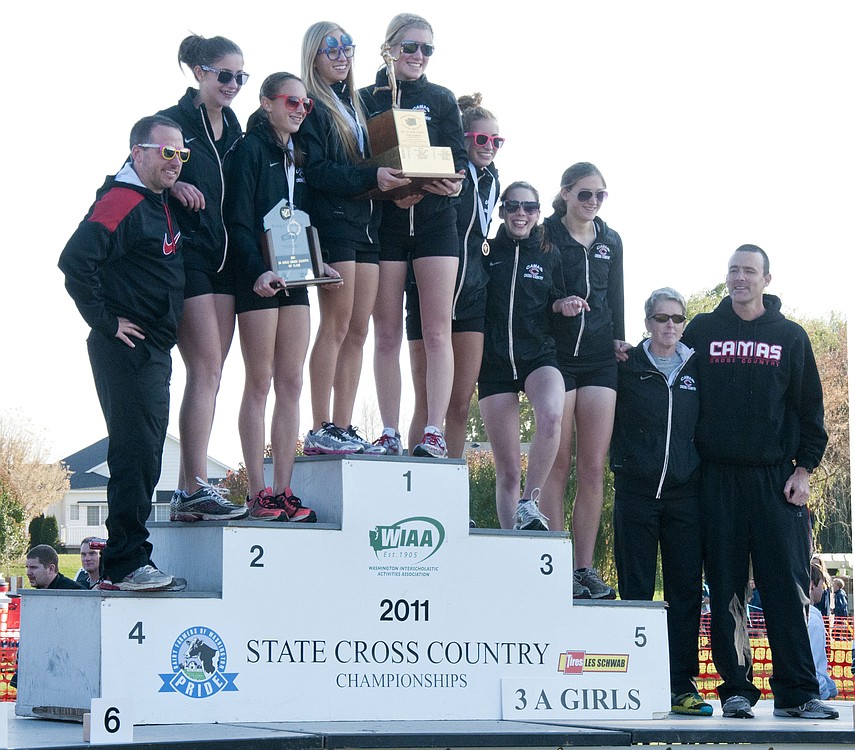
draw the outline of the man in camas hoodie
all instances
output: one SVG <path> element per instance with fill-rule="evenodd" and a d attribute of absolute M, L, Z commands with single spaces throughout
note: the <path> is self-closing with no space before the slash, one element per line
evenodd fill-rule
<path fill-rule="evenodd" d="M 699 379 L 703 384 L 700 415 L 696 439 L 702 462 L 701 490 L 705 565 L 710 589 L 713 660 L 724 681 L 717 687 L 725 718 L 754 718 L 752 708 L 761 694 L 753 683 L 752 657 L 746 626 L 746 589 L 751 558 L 757 588 L 761 591 L 773 660 L 773 676 L 769 679 L 775 700 L 774 715 L 810 719 L 835 719 L 839 713 L 820 702 L 805 617 L 808 598 L 811 543 L 808 505 L 810 475 L 821 460 L 828 438 L 824 428 L 822 389 L 810 342 L 803 328 L 783 317 L 779 298 L 763 293 L 771 281 L 768 256 L 756 245 L 742 245 L 730 257 L 726 279 L 729 294 L 712 313 L 698 315 L 687 328 L 683 341 L 697 351 Z"/>

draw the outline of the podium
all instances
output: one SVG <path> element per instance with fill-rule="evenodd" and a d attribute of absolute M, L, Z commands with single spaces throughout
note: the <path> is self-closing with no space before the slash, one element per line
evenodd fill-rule
<path fill-rule="evenodd" d="M 668 714 L 670 704 L 665 606 L 660 602 L 580 606 L 572 601 L 572 554 L 569 536 L 560 532 L 519 532 L 469 528 L 467 467 L 463 461 L 349 456 L 299 459 L 293 481 L 305 503 L 317 512 L 319 523 L 311 525 L 244 521 L 151 525 L 155 561 L 163 570 L 188 579 L 188 592 L 166 593 L 25 591 L 23 599 L 17 714 L 38 716 L 43 706 L 88 709 L 93 698 L 128 700 L 135 724 L 242 722 L 517 719 L 528 721 L 629 718 L 648 719 Z"/>

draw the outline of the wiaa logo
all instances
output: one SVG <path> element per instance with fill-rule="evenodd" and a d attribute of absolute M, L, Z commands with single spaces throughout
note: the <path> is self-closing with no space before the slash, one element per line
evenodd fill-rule
<path fill-rule="evenodd" d="M 410 517 L 399 521 L 391 525 L 377 525 L 374 529 L 369 531 L 369 542 L 379 560 L 390 557 L 387 553 L 394 551 L 401 551 L 409 564 L 418 564 L 424 562 L 439 550 L 445 540 L 445 530 L 441 523 L 435 519 L 427 517 Z"/>

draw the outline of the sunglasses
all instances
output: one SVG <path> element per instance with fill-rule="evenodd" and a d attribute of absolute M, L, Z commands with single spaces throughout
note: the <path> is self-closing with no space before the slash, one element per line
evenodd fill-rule
<path fill-rule="evenodd" d="M 295 111 L 302 105 L 307 115 L 313 110 L 314 100 L 310 98 L 301 98 L 291 95 L 280 94 L 270 97 L 270 99 L 283 99 L 286 109 L 290 111 Z"/>
<path fill-rule="evenodd" d="M 319 49 L 317 55 L 326 54 L 327 58 L 332 61 L 338 61 L 342 54 L 348 59 L 353 57 L 355 51 L 355 47 L 352 38 L 349 34 L 342 34 L 340 41 L 331 35 L 326 36 L 324 40 L 327 46 Z"/>
<path fill-rule="evenodd" d="M 169 161 L 178 156 L 180 162 L 185 163 L 190 159 L 190 148 L 185 148 L 177 149 L 171 146 L 159 144 L 144 143 L 137 144 L 135 145 L 141 148 L 154 149 L 159 149 L 162 157 L 166 160 Z"/>
<path fill-rule="evenodd" d="M 249 77 L 249 74 L 244 72 L 233 73 L 232 71 L 224 69 L 220 69 L 204 65 L 200 65 L 201 69 L 207 72 L 212 72 L 217 74 L 217 81 L 222 84 L 228 84 L 234 79 L 238 86 L 243 86 L 247 81 Z"/>
<path fill-rule="evenodd" d="M 575 194 L 578 201 L 581 202 L 588 202 L 593 197 L 595 197 L 598 203 L 602 203 L 608 196 L 608 192 L 605 190 L 594 191 L 588 190 L 582 190 Z"/>
<path fill-rule="evenodd" d="M 497 135 L 491 135 L 481 132 L 466 132 L 464 135 L 472 138 L 474 143 L 478 146 L 484 146 L 489 143 L 494 150 L 500 149 L 503 145 L 506 139 Z"/>
<path fill-rule="evenodd" d="M 676 314 L 670 315 L 663 313 L 658 313 L 650 316 L 648 319 L 652 319 L 660 323 L 667 323 L 669 320 L 676 324 L 680 324 L 686 321 L 687 317 L 681 314 Z"/>
<path fill-rule="evenodd" d="M 408 54 L 415 54 L 420 48 L 422 53 L 426 57 L 430 57 L 434 53 L 435 47 L 433 44 L 425 43 L 421 43 L 409 40 L 406 40 L 401 42 L 400 46 L 403 53 Z"/>
<path fill-rule="evenodd" d="M 505 213 L 509 215 L 517 213 L 521 207 L 527 215 L 535 215 L 540 209 L 540 203 L 536 201 L 505 200 L 502 204 L 502 207 Z"/>

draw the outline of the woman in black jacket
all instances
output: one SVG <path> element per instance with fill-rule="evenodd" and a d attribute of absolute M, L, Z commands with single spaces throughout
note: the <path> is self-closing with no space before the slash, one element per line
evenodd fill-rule
<path fill-rule="evenodd" d="M 313 522 L 316 514 L 303 506 L 290 487 L 299 425 L 299 400 L 302 387 L 302 371 L 308 347 L 310 327 L 307 287 L 287 288 L 287 282 L 266 266 L 263 253 L 264 217 L 284 199 L 292 210 L 307 210 L 302 154 L 293 139 L 313 105 L 300 78 L 288 73 L 275 73 L 266 78 L 260 90 L 260 106 L 250 119 L 247 135 L 238 147 L 230 166 L 226 211 L 238 271 L 236 306 L 246 377 L 239 418 L 239 431 L 248 477 L 250 518 L 255 520 Z M 265 410 L 271 382 L 276 396 L 270 433 L 274 470 L 274 486 L 266 486 L 263 473 L 265 438 Z M 323 275 L 336 276 L 337 272 L 325 265 Z"/>
<path fill-rule="evenodd" d="M 228 261 L 228 236 L 222 214 L 225 186 L 224 172 L 232 152 L 242 135 L 241 126 L 230 106 L 248 79 L 241 50 L 233 41 L 220 36 L 208 38 L 191 34 L 180 43 L 178 61 L 189 69 L 198 83 L 198 89 L 190 87 L 178 104 L 160 112 L 181 124 L 186 145 L 191 149 L 192 157 L 183 167 L 180 180 L 170 191 L 181 207 L 178 212 L 186 279 L 184 310 L 180 325 L 178 347 L 186 368 L 186 383 L 179 416 L 181 443 L 178 487 L 173 495 L 170 516 L 173 521 L 213 520 L 237 517 L 246 510 L 229 502 L 222 491 L 206 483 L 208 446 L 223 366 L 233 338 L 235 321 L 233 269 Z"/>
<path fill-rule="evenodd" d="M 305 454 L 388 453 L 382 441 L 374 446 L 359 435 L 351 422 L 362 365 L 362 353 L 377 292 L 379 273 L 379 243 L 380 203 L 358 197 L 372 189 L 389 190 L 410 183 L 391 168 L 375 168 L 362 163 L 369 154 L 364 111 L 354 86 L 353 62 L 356 46 L 349 34 L 336 23 L 322 21 L 312 25 L 305 33 L 302 46 L 302 74 L 315 105 L 314 112 L 301 129 L 300 140 L 306 154 L 305 177 L 312 194 L 312 224 L 317 228 L 325 260 L 343 277 L 343 288 L 334 290 L 318 289 L 320 321 L 309 363 L 313 418 L 313 428 L 304 439 Z"/>
<path fill-rule="evenodd" d="M 564 494 L 572 462 L 575 436 L 576 493 L 572 515 L 574 566 L 574 598 L 614 599 L 615 590 L 603 582 L 593 564 L 593 556 L 600 525 L 603 501 L 603 471 L 612 430 L 617 380 L 617 361 L 625 358 L 629 345 L 624 341 L 623 300 L 623 251 L 621 238 L 597 215 L 607 195 L 604 177 L 592 163 L 580 162 L 569 167 L 562 176 L 560 192 L 553 201 L 554 214 L 543 223 L 547 239 L 560 250 L 566 292 L 584 298 L 588 306 L 584 313 L 575 318 L 559 318 L 554 323 L 559 368 L 564 378 L 566 395 L 561 444 L 543 492 L 541 503 L 555 530 L 564 530 Z"/>
<path fill-rule="evenodd" d="M 409 447 L 412 456 L 447 457 L 447 450 L 442 430 L 453 384 L 454 360 L 451 339 L 451 315 L 458 262 L 458 242 L 455 208 L 461 187 L 459 180 L 439 179 L 425 185 L 421 194 L 384 204 L 380 232 L 381 247 L 379 289 L 373 316 L 375 336 L 375 379 L 379 407 L 384 424 L 384 435 L 399 442 L 398 427 L 400 412 L 401 378 L 399 360 L 403 331 L 402 303 L 407 273 L 407 262 L 411 260 L 420 295 L 421 320 L 426 362 L 427 425 L 420 443 Z M 402 109 L 415 109 L 425 112 L 430 145 L 450 148 L 456 170 L 463 174 L 467 163 L 461 119 L 455 95 L 445 88 L 429 82 L 423 73 L 434 51 L 432 27 L 425 19 L 405 12 L 393 18 L 388 27 L 383 48 L 393 60 L 398 86 L 398 101 L 393 103 L 385 67 L 378 72 L 376 85 L 360 91 L 369 117 L 391 109 L 394 103 Z"/>
<path fill-rule="evenodd" d="M 454 458 L 463 457 L 470 404 L 480 369 L 484 336 L 487 276 L 485 267 L 488 249 L 486 237 L 500 192 L 499 177 L 493 159 L 506 140 L 499 135 L 499 127 L 496 117 L 481 105 L 481 95 L 476 93 L 458 98 L 462 117 L 468 162 L 457 212 L 457 227 L 459 243 L 459 262 L 452 309 L 452 344 L 454 356 L 454 378 L 445 425 L 445 436 L 449 455 Z M 408 271 L 406 329 L 415 398 L 413 417 L 410 426 L 408 443 L 415 446 L 420 440 L 427 422 L 426 361 L 422 332 L 418 288 L 410 267 Z"/>
<path fill-rule="evenodd" d="M 657 556 L 661 550 L 664 596 L 669 605 L 667 618 L 673 712 L 692 715 L 712 715 L 712 707 L 698 695 L 695 679 L 699 669 L 697 644 L 700 618 L 702 582 L 701 534 L 698 494 L 699 457 L 694 439 L 699 410 L 699 394 L 694 351 L 680 342 L 686 320 L 686 306 L 683 297 L 671 288 L 656 289 L 645 302 L 645 324 L 650 336 L 629 352 L 628 360 L 619 364 L 617 402 L 610 456 L 615 478 L 614 521 L 614 549 L 621 600 L 652 600 L 655 588 Z"/>
<path fill-rule="evenodd" d="M 577 315 L 585 306 L 579 297 L 567 298 L 563 293 L 560 254 L 542 241 L 543 233 L 538 224 L 540 206 L 538 192 L 527 182 L 514 182 L 501 195 L 500 215 L 503 221 L 496 238 L 490 241 L 487 269 L 488 278 L 484 350 L 478 385 L 480 410 L 493 452 L 496 471 L 496 497 L 497 511 L 502 529 L 546 530 L 548 519 L 538 510 L 538 496 L 558 449 L 564 401 L 563 379 L 557 367 L 551 320 L 556 314 Z M 529 452 L 525 487 L 520 496 L 521 467 L 519 435 L 519 394 L 526 393 L 534 409 L 537 430 Z"/>

